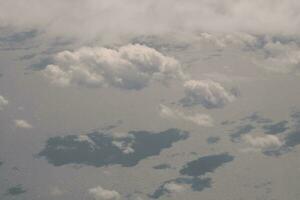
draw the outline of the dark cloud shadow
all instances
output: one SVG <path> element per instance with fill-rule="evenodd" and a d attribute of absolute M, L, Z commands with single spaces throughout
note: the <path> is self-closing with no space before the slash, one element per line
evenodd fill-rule
<path fill-rule="evenodd" d="M 131 131 L 125 136 L 112 137 L 112 134 L 107 133 L 95 132 L 80 136 L 76 135 L 62 136 L 53 137 L 48 139 L 45 147 L 38 155 L 39 157 L 43 157 L 47 159 L 47 161 L 55 166 L 60 166 L 68 164 L 76 164 L 89 165 L 99 167 L 110 165 L 119 164 L 126 167 L 136 166 L 140 161 L 151 156 L 159 155 L 162 150 L 171 147 L 174 143 L 187 138 L 189 133 L 176 129 L 170 129 L 165 131 L 157 133 L 154 133 L 146 131 Z"/>
<path fill-rule="evenodd" d="M 14 186 L 7 189 L 6 194 L 6 195 L 17 196 L 15 195 L 20 195 L 27 192 L 25 189 L 23 189 L 22 185 L 19 184 L 19 185 Z"/>
<path fill-rule="evenodd" d="M 215 144 L 219 142 L 220 141 L 220 137 L 216 136 L 211 136 L 206 139 L 206 140 L 208 144 Z"/>
<path fill-rule="evenodd" d="M 230 135 L 231 139 L 231 141 L 235 142 L 239 140 L 241 136 L 250 132 L 256 128 L 254 126 L 250 124 L 245 124 L 247 125 L 241 125 L 236 128 L 235 132 Z"/>
<path fill-rule="evenodd" d="M 204 175 L 207 173 L 209 173 L 213 172 L 224 164 L 228 162 L 230 162 L 234 160 L 234 158 L 233 156 L 228 154 L 229 153 L 222 153 L 224 154 L 210 155 L 198 158 L 199 159 L 188 162 L 180 171 L 180 174 L 190 176 L 196 177 Z"/>
<path fill-rule="evenodd" d="M 286 125 L 288 125 L 288 121 L 284 120 L 285 121 L 281 121 L 277 123 L 265 125 L 262 127 L 265 131 L 266 134 L 276 134 L 284 132 L 290 128 Z"/>
<path fill-rule="evenodd" d="M 166 169 L 171 169 L 172 168 L 170 164 L 164 163 L 162 164 L 158 164 L 160 165 L 153 166 L 153 169 L 161 170 Z"/>

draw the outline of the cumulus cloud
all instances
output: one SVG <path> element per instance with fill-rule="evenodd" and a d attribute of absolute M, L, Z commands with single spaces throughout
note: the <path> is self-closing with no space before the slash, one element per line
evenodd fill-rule
<path fill-rule="evenodd" d="M 73 85 L 78 85 L 90 87 L 97 87 L 110 86 L 123 89 L 134 90 L 140 90 L 147 86 L 153 81 L 157 81 L 165 83 L 172 79 L 183 79 L 185 76 L 179 63 L 176 59 L 166 56 L 155 50 L 146 46 L 137 44 L 130 44 L 116 49 L 112 49 L 100 47 L 83 47 L 75 51 L 63 51 L 57 54 L 54 58 L 54 64 L 48 65 L 42 73 L 52 82 L 62 86 Z"/>
<path fill-rule="evenodd" d="M 3 110 L 3 107 L 7 105 L 8 104 L 8 100 L 7 100 L 2 96 L 0 94 L 0 110 Z"/>
<path fill-rule="evenodd" d="M 184 1 L 176 0 L 151 1 L 145 0 L 136 0 L 128 1 L 112 0 L 108 1 L 104 0 L 68 1 L 70 0 L 47 0 L 43 1 L 29 0 L 25 3 L 20 0 L 12 0 L 8 1 L 2 0 L 0 11 L 0 27 L 11 26 L 23 28 L 36 28 L 49 33 L 54 34 L 91 37 L 100 34 L 108 36 L 113 34 L 140 33 L 152 33 L 182 30 L 192 31 L 199 30 L 221 32 L 249 32 L 257 34 L 264 33 L 276 34 L 287 33 L 292 34 L 299 33 L 300 16 L 299 11 L 300 3 L 296 0 L 287 0 L 283 1 L 275 0 L 251 0 L 225 0 L 221 1 L 217 0 L 188 0 Z"/>
<path fill-rule="evenodd" d="M 244 142 L 245 142 L 250 145 L 254 148 L 260 149 L 264 149 L 277 148 L 282 146 L 283 144 L 283 142 L 275 135 L 264 135 L 258 136 L 248 135 L 244 135 L 242 138 Z"/>
<path fill-rule="evenodd" d="M 91 196 L 96 200 L 117 200 L 121 199 L 121 197 L 119 193 L 117 191 L 113 190 L 109 190 L 105 189 L 100 186 L 97 186 L 97 187 L 89 189 L 89 191 L 88 191 Z"/>
<path fill-rule="evenodd" d="M 210 109 L 211 108 L 217 108 L 222 107 L 226 104 L 232 102 L 236 99 L 236 95 L 235 92 L 231 92 L 226 90 L 220 83 L 210 80 L 189 80 L 184 83 L 185 92 L 185 96 L 181 101 L 182 105 L 184 106 L 188 106 L 201 105 L 206 108 Z"/>
<path fill-rule="evenodd" d="M 16 119 L 18 120 L 14 120 L 15 126 L 18 128 L 23 128 L 28 129 L 33 128 L 31 124 L 26 121 L 21 119 Z"/>
<path fill-rule="evenodd" d="M 190 115 L 175 109 L 171 109 L 171 108 L 165 105 L 161 104 L 160 107 L 160 116 L 164 118 L 168 118 L 172 119 L 188 121 L 200 126 L 204 126 L 208 127 L 213 126 L 213 120 L 209 115 L 203 114 L 198 114 Z"/>

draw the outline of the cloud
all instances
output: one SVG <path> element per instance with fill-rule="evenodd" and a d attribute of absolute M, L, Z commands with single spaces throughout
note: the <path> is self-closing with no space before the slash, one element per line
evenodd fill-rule
<path fill-rule="evenodd" d="M 184 106 L 188 106 L 201 105 L 204 107 L 209 109 L 214 108 L 218 108 L 222 107 L 228 103 L 232 102 L 236 99 L 236 95 L 233 93 L 228 91 L 220 84 L 211 80 L 189 80 L 184 83 L 185 92 L 185 96 L 181 101 L 182 105 Z"/>
<path fill-rule="evenodd" d="M 66 191 L 59 189 L 61 188 L 59 188 L 55 186 L 56 187 L 51 188 L 50 191 L 50 195 L 53 196 L 57 196 L 55 197 L 62 196 L 65 192 Z"/>
<path fill-rule="evenodd" d="M 272 72 L 281 73 L 285 74 L 292 73 L 298 75 L 300 75 L 299 67 L 300 63 L 300 49 L 298 44 L 294 41 L 282 41 L 273 39 L 273 40 L 269 39 L 263 47 L 262 51 L 265 55 L 264 59 L 258 61 L 259 65 L 261 65 L 266 69 Z"/>
<path fill-rule="evenodd" d="M 248 135 L 244 135 L 242 138 L 244 142 L 251 145 L 252 147 L 260 149 L 265 149 L 276 148 L 280 147 L 284 144 L 277 136 L 273 135 L 264 135 L 258 136 Z"/>
<path fill-rule="evenodd" d="M 8 104 L 8 100 L 7 100 L 2 96 L 0 94 L 0 110 L 3 110 L 3 107 L 7 105 Z"/>
<path fill-rule="evenodd" d="M 105 189 L 100 186 L 97 186 L 97 187 L 89 189 L 88 191 L 91 196 L 96 200 L 117 200 L 121 199 L 121 197 L 119 193 L 117 191 L 113 190 L 109 190 Z"/>
<path fill-rule="evenodd" d="M 256 34 L 266 33 L 273 34 L 295 34 L 299 33 L 300 16 L 298 12 L 300 5 L 299 1 L 295 0 L 287 0 L 283 1 L 273 0 L 254 0 L 250 1 L 246 0 L 224 0 L 220 2 L 219 0 L 188 0 L 184 1 L 176 0 L 149 1 L 145 0 L 137 0 L 127 1 L 113 0 L 109 1 L 101 0 L 71 1 L 67 0 L 47 0 L 43 1 L 29 0 L 25 3 L 21 0 L 1 1 L 0 16 L 0 27 L 11 26 L 19 28 L 37 28 L 45 32 L 56 35 L 65 35 L 85 37 L 94 37 L 100 34 L 106 36 L 134 33 L 153 33 L 170 32 L 180 30 L 191 31 L 202 30 L 210 32 L 248 32 Z"/>
<path fill-rule="evenodd" d="M 170 193 L 176 193 L 183 192 L 185 189 L 186 188 L 182 185 L 176 183 L 170 182 L 172 183 L 168 183 L 164 185 L 164 189 Z"/>
<path fill-rule="evenodd" d="M 213 120 L 209 115 L 203 114 L 196 114 L 192 115 L 186 114 L 185 113 L 178 110 L 172 109 L 162 104 L 160 106 L 160 116 L 164 118 L 176 119 L 177 120 L 182 120 L 186 121 L 191 122 L 199 126 L 204 126 L 209 127 L 213 126 Z"/>
<path fill-rule="evenodd" d="M 33 128 L 31 124 L 30 125 L 27 121 L 19 119 L 18 120 L 14 120 L 15 126 L 18 128 L 23 128 L 28 129 Z"/>
<path fill-rule="evenodd" d="M 178 193 L 182 193 L 183 192 L 188 188 L 190 188 L 194 191 L 200 192 L 206 188 L 210 188 L 211 186 L 211 178 L 203 177 L 179 177 L 174 179 L 163 182 L 152 194 L 147 195 L 151 198 L 158 199 L 165 195 L 170 196 L 172 196 Z"/>
<path fill-rule="evenodd" d="M 63 51 L 56 54 L 54 58 L 54 63 L 49 65 L 43 70 L 43 74 L 53 83 L 63 86 L 72 85 L 79 85 L 87 87 L 97 87 L 110 86 L 122 89 L 135 90 L 139 90 L 144 88 L 149 85 L 152 81 L 158 81 L 166 84 L 170 79 L 182 79 L 185 77 L 180 64 L 176 59 L 166 56 L 155 50 L 146 46 L 137 44 L 131 44 L 122 46 L 117 49 L 113 49 L 101 47 L 83 47 L 74 51 Z"/>

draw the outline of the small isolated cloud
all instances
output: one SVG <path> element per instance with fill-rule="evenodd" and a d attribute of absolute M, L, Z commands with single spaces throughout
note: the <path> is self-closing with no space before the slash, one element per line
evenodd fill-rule
<path fill-rule="evenodd" d="M 113 190 L 109 190 L 105 189 L 100 186 L 97 186 L 97 187 L 89 189 L 89 191 L 88 191 L 91 196 L 96 200 L 117 200 L 121 199 L 121 197 L 119 193 L 117 191 Z"/>
<path fill-rule="evenodd" d="M 182 105 L 184 106 L 188 106 L 201 105 L 204 107 L 209 109 L 214 108 L 218 108 L 222 107 L 228 103 L 233 102 L 236 98 L 236 94 L 232 92 L 226 90 L 220 83 L 210 80 L 189 80 L 184 83 L 185 95 L 185 96 L 181 101 Z"/>
<path fill-rule="evenodd" d="M 59 188 L 55 186 L 56 187 L 51 188 L 50 191 L 50 195 L 53 196 L 61 196 L 66 192 L 64 191 Z"/>
<path fill-rule="evenodd" d="M 282 146 L 283 144 L 283 142 L 275 135 L 264 135 L 258 136 L 248 135 L 244 135 L 242 138 L 244 142 L 245 142 L 250 145 L 254 148 L 263 149 L 277 148 Z"/>
<path fill-rule="evenodd" d="M 200 126 L 204 126 L 209 127 L 213 126 L 213 120 L 209 115 L 203 114 L 195 114 L 193 115 L 187 114 L 178 110 L 172 109 L 162 104 L 160 106 L 160 116 L 164 118 L 167 118 L 179 120 L 183 120 L 188 121 Z"/>
<path fill-rule="evenodd" d="M 15 126 L 18 128 L 22 128 L 29 129 L 34 127 L 31 125 L 31 124 L 24 120 L 18 119 L 19 120 L 14 120 Z"/>
<path fill-rule="evenodd" d="M 135 90 L 139 90 L 144 88 L 149 85 L 151 81 L 157 81 L 165 83 L 172 79 L 183 79 L 185 76 L 182 70 L 180 63 L 175 59 L 164 55 L 152 48 L 143 45 L 135 44 L 131 44 L 122 46 L 117 49 L 113 49 L 101 47 L 83 47 L 75 51 L 63 51 L 59 53 L 53 58 L 54 62 L 53 64 L 49 65 L 43 70 L 43 74 L 52 82 L 61 86 L 74 85 L 79 85 L 89 87 L 101 87 L 110 86 L 122 89 Z"/>
<path fill-rule="evenodd" d="M 177 193 L 182 192 L 186 189 L 185 188 L 183 185 L 171 182 L 172 183 L 168 183 L 164 185 L 164 189 L 170 193 Z"/>
<path fill-rule="evenodd" d="M 0 94 L 0 110 L 3 110 L 3 107 L 7 105 L 8 104 L 8 100 L 7 100 L 2 96 Z"/>

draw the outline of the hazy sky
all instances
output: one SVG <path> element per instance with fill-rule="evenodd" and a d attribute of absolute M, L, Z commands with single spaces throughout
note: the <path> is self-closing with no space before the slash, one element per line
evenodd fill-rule
<path fill-rule="evenodd" d="M 292 200 L 299 199 L 300 167 L 299 155 L 300 149 L 300 28 L 299 0 L 223 0 L 159 0 L 85 0 L 51 0 L 40 1 L 0 0 L 0 199 L 51 200 L 146 200 L 157 199 L 194 200 L 198 199 L 213 200 Z"/>

